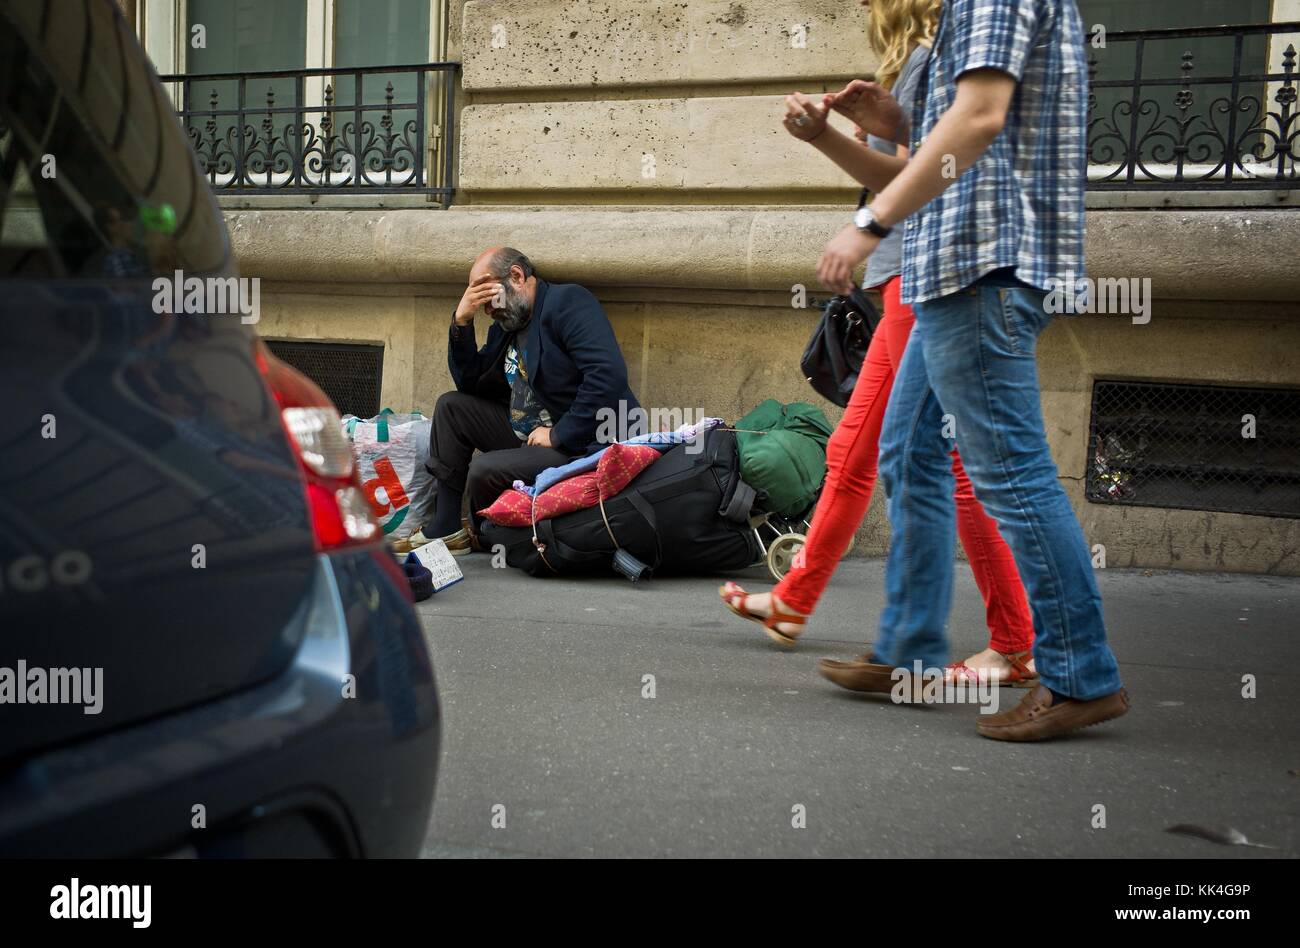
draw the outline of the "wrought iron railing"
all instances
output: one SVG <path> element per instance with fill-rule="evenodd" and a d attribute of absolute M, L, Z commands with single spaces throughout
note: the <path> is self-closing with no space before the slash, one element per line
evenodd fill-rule
<path fill-rule="evenodd" d="M 204 174 L 217 194 L 417 194 L 437 196 L 446 207 L 453 193 L 452 143 L 455 118 L 455 62 L 379 67 L 309 69 L 163 76 Z"/>
<path fill-rule="evenodd" d="M 1300 189 L 1300 110 L 1296 110 L 1299 79 L 1295 41 L 1300 40 L 1300 21 L 1256 25 L 1118 32 L 1106 35 L 1104 48 L 1091 48 L 1088 134 L 1089 190 L 1143 190 Z M 1149 54 L 1154 50 L 1171 51 L 1168 43 L 1182 50 L 1177 75 L 1150 75 Z M 1231 66 L 1206 69 L 1204 59 Z"/>
<path fill-rule="evenodd" d="M 1091 53 L 1088 128 L 1089 190 L 1300 190 L 1300 70 L 1294 38 L 1300 39 L 1300 21 L 1267 24 L 1109 33 L 1100 49 L 1089 35 Z M 456 63 L 165 76 L 203 171 L 217 194 L 284 193 L 344 194 L 427 193 L 449 204 L 453 190 L 453 140 Z M 1152 69 L 1153 52 L 1179 47 L 1178 67 Z"/>

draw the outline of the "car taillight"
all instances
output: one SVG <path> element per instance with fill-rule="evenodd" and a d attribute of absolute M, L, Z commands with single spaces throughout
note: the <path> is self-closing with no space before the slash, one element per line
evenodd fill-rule
<path fill-rule="evenodd" d="M 328 478 L 351 478 L 354 466 L 352 447 L 342 430 L 340 416 L 332 405 L 328 407 L 290 407 L 282 409 L 282 418 L 298 450 L 302 463 L 315 473 Z"/>
<path fill-rule="evenodd" d="M 313 381 L 274 356 L 261 340 L 254 341 L 254 358 L 280 408 L 285 431 L 303 472 L 314 537 L 318 549 L 327 550 L 345 546 L 372 542 L 379 538 L 381 530 L 360 487 L 351 445 L 343 434 L 340 416 L 331 401 Z"/>

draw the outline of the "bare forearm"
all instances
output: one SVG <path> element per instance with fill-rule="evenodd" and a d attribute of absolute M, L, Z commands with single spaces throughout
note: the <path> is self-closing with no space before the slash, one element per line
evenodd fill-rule
<path fill-rule="evenodd" d="M 896 226 L 939 196 L 980 159 L 999 134 L 1002 123 L 986 116 L 974 117 L 954 107 L 944 115 L 906 165 L 878 195 L 871 204 L 878 222 L 887 227 Z"/>
<path fill-rule="evenodd" d="M 943 193 L 951 184 L 980 159 L 1001 133 L 1017 85 L 1011 74 L 989 69 L 969 71 L 958 81 L 956 98 L 952 106 L 939 120 L 903 170 L 872 202 L 871 209 L 878 224 L 894 228 Z M 880 246 L 881 237 L 871 229 L 860 230 L 854 222 L 846 225 L 827 245 L 818 264 L 818 276 L 823 285 L 840 294 L 852 291 L 854 269 Z M 869 84 L 863 84 L 865 91 L 871 92 Z"/>
<path fill-rule="evenodd" d="M 828 127 L 810 143 L 860 184 L 876 193 L 885 189 L 906 166 L 906 159 L 892 156 L 872 148 L 832 127 Z"/>

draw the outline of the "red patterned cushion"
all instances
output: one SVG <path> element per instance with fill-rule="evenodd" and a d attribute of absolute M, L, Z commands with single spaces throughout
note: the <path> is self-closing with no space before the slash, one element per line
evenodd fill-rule
<path fill-rule="evenodd" d="M 530 511 L 532 498 L 524 492 L 507 488 L 490 507 L 478 511 L 478 515 L 496 524 L 515 527 L 530 525 Z"/>
<path fill-rule="evenodd" d="M 602 456 L 595 471 L 573 476 L 555 485 L 536 498 L 535 518 L 540 521 L 597 505 L 601 500 L 608 499 L 622 490 L 642 471 L 661 456 L 660 451 L 652 446 L 613 444 Z M 479 511 L 479 515 L 501 526 L 523 527 L 532 525 L 533 499 L 522 491 L 508 489 L 489 507 Z"/>
<path fill-rule="evenodd" d="M 625 445 L 616 443 L 601 457 L 596 473 L 600 500 L 607 500 L 624 489 L 636 476 L 662 455 L 658 449 L 649 445 Z"/>

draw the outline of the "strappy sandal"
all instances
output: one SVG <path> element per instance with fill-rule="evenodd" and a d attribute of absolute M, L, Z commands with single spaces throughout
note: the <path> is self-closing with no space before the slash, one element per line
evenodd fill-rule
<path fill-rule="evenodd" d="M 770 616 L 763 616 L 749 611 L 744 604 L 749 595 L 742 587 L 733 582 L 728 582 L 719 588 L 719 595 L 728 609 L 738 616 L 763 626 L 770 639 L 790 648 L 796 644 L 799 633 L 790 634 L 776 628 L 777 624 L 786 623 L 802 627 L 807 620 L 806 616 L 785 613 L 774 610 Z"/>
<path fill-rule="evenodd" d="M 1038 674 L 1028 667 L 1028 661 L 1032 659 L 1032 650 L 1015 653 L 998 653 L 1010 663 L 1011 669 L 1004 671 L 998 671 L 996 685 L 1023 688 L 1031 687 L 1038 683 Z M 945 684 L 963 680 L 972 683 L 977 683 L 982 672 L 986 674 L 992 669 L 978 669 L 967 666 L 964 662 L 950 663 L 945 669 Z"/>

